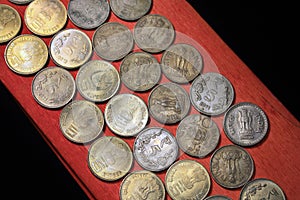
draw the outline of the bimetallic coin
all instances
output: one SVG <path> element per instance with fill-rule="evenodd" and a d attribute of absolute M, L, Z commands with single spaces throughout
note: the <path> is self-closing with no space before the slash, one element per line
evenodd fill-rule
<path fill-rule="evenodd" d="M 164 83 L 155 87 L 151 92 L 149 96 L 148 103 L 148 108 L 151 115 L 158 121 L 163 124 L 173 124 L 178 122 L 184 118 L 188 113 L 190 109 L 190 100 L 188 94 L 183 87 L 175 83 L 169 82 L 168 83 Z"/>
<path fill-rule="evenodd" d="M 206 156 L 212 152 L 217 146 L 219 142 L 220 137 L 220 133 L 217 124 L 210 118 L 206 116 L 199 114 L 192 114 L 194 115 L 189 115 L 183 119 L 182 119 L 177 128 L 176 133 L 176 138 L 180 148 L 189 155 L 196 157 L 202 158 Z"/>
<path fill-rule="evenodd" d="M 154 87 L 159 81 L 161 77 L 161 68 L 159 63 L 155 57 L 151 54 L 144 52 L 132 52 L 123 59 L 120 65 L 120 77 L 122 81 L 129 89 L 133 91 L 137 91 L 141 92 L 146 91 Z"/>
<path fill-rule="evenodd" d="M 232 200 L 232 199 L 226 196 L 220 195 L 214 195 L 212 196 L 207 197 L 203 200 Z"/>
<path fill-rule="evenodd" d="M 254 170 L 254 163 L 252 158 L 250 154 L 243 148 L 239 146 L 235 145 L 227 145 L 221 147 L 214 152 L 211 158 L 210 164 L 210 168 L 212 176 L 217 183 L 223 187 L 231 189 L 241 187 L 247 183 L 251 178 L 253 174 Z"/>
<path fill-rule="evenodd" d="M 104 125 L 104 117 L 102 112 L 96 104 L 89 101 L 83 100 L 74 100 L 65 106 L 61 111 L 59 120 L 60 124 L 60 128 L 64 136 L 71 141 L 77 143 L 86 143 L 90 142 L 98 137 L 102 132 Z"/>
<path fill-rule="evenodd" d="M 92 41 L 93 43 L 93 47 L 95 51 L 98 56 L 105 60 L 112 61 L 119 60 L 126 56 L 126 55 L 132 51 L 134 44 L 133 36 L 129 28 L 122 24 L 118 22 L 107 22 L 98 27 L 94 33 Z"/>
<path fill-rule="evenodd" d="M 15 4 L 21 4 L 19 5 L 27 4 L 33 1 L 34 0 L 8 0 L 11 2 Z"/>
<path fill-rule="evenodd" d="M 234 99 L 234 90 L 232 85 L 228 79 L 221 74 L 213 72 L 202 74 L 194 79 L 190 88 L 190 97 L 192 104 L 196 110 L 203 114 L 214 116 L 219 115 L 225 112 L 231 105 Z"/>
<path fill-rule="evenodd" d="M 180 160 L 176 162 L 170 166 L 166 173 L 165 180 L 165 185 L 167 192 L 173 200 L 192 199 L 202 200 L 206 197 L 210 190 L 211 184 L 210 176 L 208 172 L 203 165 L 198 162 L 193 160 L 186 159 L 184 160 Z"/>
<path fill-rule="evenodd" d="M 38 72 L 34 77 L 32 83 L 32 93 L 35 100 L 41 105 L 47 108 L 59 108 L 64 106 L 71 101 L 75 94 L 76 90 L 75 80 L 70 72 L 63 68 L 54 66 L 50 66 L 43 69 Z"/>
<path fill-rule="evenodd" d="M 234 143 L 238 145 L 247 147 L 255 145 L 261 142 L 265 137 L 268 131 L 268 120 L 266 115 L 262 109 L 259 106 L 249 102 L 241 102 L 230 107 L 225 114 L 223 123 L 224 131 L 227 137 Z"/>
<path fill-rule="evenodd" d="M 139 97 L 133 94 L 122 93 L 124 94 L 119 94 L 111 98 L 106 105 L 104 114 L 107 126 L 116 134 L 122 136 L 134 136 L 138 134 L 146 125 L 148 121 L 149 116 L 148 115 L 148 111 L 146 103 Z"/>
<path fill-rule="evenodd" d="M 59 0 L 35 0 L 30 3 L 27 7 L 24 14 L 24 20 L 27 27 L 31 32 L 40 36 L 48 36 L 52 35 L 56 33 L 64 27 L 67 21 L 67 11 L 65 5 Z"/>
<path fill-rule="evenodd" d="M 147 170 L 140 170 L 132 172 L 125 177 L 122 182 L 120 188 L 120 200 L 136 199 L 159 200 L 165 200 L 165 188 L 163 183 L 159 177 L 155 174 L 154 173 Z"/>
<path fill-rule="evenodd" d="M 4 4 L 0 4 L 0 44 L 3 43 L 7 42 L 14 38 L 19 32 L 20 31 L 22 22 L 21 23 L 21 18 L 17 10 L 14 8 L 8 5 Z"/>
<path fill-rule="evenodd" d="M 10 69 L 16 73 L 23 75 L 30 75 L 35 73 L 44 67 L 48 59 L 48 48 L 44 41 L 40 38 L 34 35 L 27 34 L 23 34 L 16 37 L 10 41 L 6 47 L 4 55 L 7 65 Z"/>
<path fill-rule="evenodd" d="M 272 180 L 264 178 L 258 178 L 248 182 L 242 189 L 241 191 L 239 200 L 248 200 L 259 199 L 264 200 L 262 199 L 279 200 L 286 200 L 286 198 L 284 192 L 280 186 Z"/>
<path fill-rule="evenodd" d="M 110 7 L 108 1 L 109 0 L 70 0 L 68 4 L 68 8 L 67 9 L 70 20 L 77 26 L 84 29 L 92 29 L 96 28 L 102 24 L 106 21 L 109 15 L 110 11 Z"/>
<path fill-rule="evenodd" d="M 105 181 L 114 181 L 120 179 L 126 175 L 130 170 L 132 166 L 133 162 L 133 157 L 132 152 L 129 146 L 125 141 L 120 138 L 112 136 L 103 136 L 93 142 L 90 146 L 88 152 L 88 165 L 92 173 L 98 178 Z"/>
<path fill-rule="evenodd" d="M 167 169 L 170 165 L 174 163 L 178 156 L 179 150 L 178 144 L 174 136 L 164 128 L 156 127 L 150 127 L 152 128 L 147 128 L 143 130 L 139 133 L 135 139 L 133 147 L 133 153 L 136 160 L 140 166 L 147 170 L 152 171 L 156 171 L 154 172 L 161 171 Z"/>
<path fill-rule="evenodd" d="M 140 18 L 135 25 L 133 33 L 134 39 L 138 47 L 145 51 L 152 53 L 158 53 L 163 51 L 167 49 L 173 42 L 175 38 L 175 31 L 173 26 L 171 22 L 165 17 L 161 15 L 157 14 L 149 14 Z"/>

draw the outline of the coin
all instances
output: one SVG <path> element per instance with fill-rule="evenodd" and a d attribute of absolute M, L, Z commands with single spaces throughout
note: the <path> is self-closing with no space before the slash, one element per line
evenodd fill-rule
<path fill-rule="evenodd" d="M 50 55 L 52 59 L 55 64 L 68 69 L 73 69 L 78 68 L 87 62 L 91 58 L 92 54 L 92 44 L 87 34 L 82 31 L 78 29 L 74 29 L 70 28 L 71 29 L 65 29 L 55 34 L 52 38 L 50 42 Z"/>
<path fill-rule="evenodd" d="M 257 105 L 253 103 L 247 102 L 241 102 L 234 105 L 229 108 L 225 114 L 223 121 L 224 132 L 229 139 L 234 143 L 238 145 L 247 147 L 255 145 L 261 142 L 265 138 L 268 131 L 268 120 L 266 115 L 264 111 Z"/>
<path fill-rule="evenodd" d="M 112 10 L 113 13 L 118 17 L 124 20 L 132 21 L 136 20 L 140 18 L 149 12 L 151 8 L 152 4 L 152 0 L 129 0 L 131 1 L 125 0 L 110 0 L 110 6 Z"/>
<path fill-rule="evenodd" d="M 202 74 L 195 78 L 192 83 L 190 89 L 190 96 L 191 102 L 195 109 L 199 111 L 200 113 L 212 116 L 223 114 L 231 105 L 233 101 L 235 96 L 233 87 L 230 81 L 226 77 L 219 73 L 213 72 L 207 72 L 209 73 Z"/>
<path fill-rule="evenodd" d="M 243 148 L 239 146 L 235 145 L 227 145 L 221 147 L 214 152 L 211 158 L 210 164 L 210 168 L 212 176 L 217 183 L 223 187 L 231 189 L 241 187 L 247 183 L 251 178 L 253 174 L 254 170 L 254 163 L 252 158 L 250 154 Z"/>
<path fill-rule="evenodd" d="M 65 5 L 59 0 L 35 0 L 30 3 L 26 8 L 24 15 L 24 20 L 27 27 L 31 32 L 40 36 L 48 36 L 52 35 L 56 33 L 64 27 L 67 21 L 67 11 Z"/>
<path fill-rule="evenodd" d="M 286 198 L 284 193 L 282 189 L 278 184 L 273 181 L 269 179 L 263 178 L 258 178 L 248 182 L 242 189 L 240 193 L 240 198 L 238 199 L 243 200 L 262 199 L 286 200 Z"/>
<path fill-rule="evenodd" d="M 88 164 L 89 168 L 94 175 L 98 178 L 102 180 L 109 181 L 114 181 L 120 179 L 126 175 L 130 170 L 132 166 L 133 162 L 133 157 L 132 152 L 129 146 L 125 141 L 120 138 L 112 136 L 103 136 L 93 142 L 90 146 L 88 152 Z"/>
<path fill-rule="evenodd" d="M 25 75 L 30 75 L 35 73 L 44 67 L 48 59 L 48 48 L 44 41 L 40 38 L 34 35 L 26 34 L 22 34 L 12 39 L 7 45 L 5 50 L 4 57 L 8 67 L 13 71 L 18 74 Z"/>
<path fill-rule="evenodd" d="M 132 52 L 125 57 L 122 61 L 120 65 L 120 77 L 122 81 L 130 90 L 135 91 L 141 92 L 146 91 L 154 87 L 159 81 L 161 77 L 161 68 L 159 63 L 157 60 L 152 54 L 144 52 Z"/>
<path fill-rule="evenodd" d="M 173 200 L 190 199 L 197 199 L 201 200 L 205 198 L 210 191 L 211 183 L 210 177 L 208 172 L 203 165 L 196 161 L 188 159 L 183 159 L 185 160 L 180 160 L 176 162 L 170 166 L 166 173 L 165 180 L 165 185 L 167 192 Z"/>
<path fill-rule="evenodd" d="M 11 2 L 15 4 L 21 4 L 19 5 L 27 4 L 33 1 L 34 0 L 8 0 Z"/>
<path fill-rule="evenodd" d="M 156 172 L 161 171 L 166 169 L 173 163 L 174 163 L 178 156 L 179 148 L 175 138 L 170 132 L 163 128 L 157 127 L 151 127 L 143 130 L 136 136 L 133 147 L 133 153 L 136 160 L 140 166 L 147 170 Z"/>
<path fill-rule="evenodd" d="M 119 74 L 115 67 L 110 63 L 106 61 L 102 60 L 91 60 L 79 68 L 78 72 L 75 79 L 78 91 L 86 99 L 95 102 L 103 102 L 109 99 L 116 94 L 119 88 L 120 84 L 120 79 Z"/>
<path fill-rule="evenodd" d="M 165 188 L 163 183 L 159 177 L 154 173 L 147 170 L 139 170 L 132 172 L 125 177 L 121 183 L 120 190 L 120 200 L 135 199 L 159 200 L 165 200 Z"/>
<path fill-rule="evenodd" d="M 148 121 L 148 111 L 146 103 L 139 97 L 133 94 L 124 93 L 116 95 L 109 100 L 105 108 L 105 112 L 104 113 L 106 122 L 108 127 L 116 134 L 122 136 L 134 136 L 138 134 L 146 125 Z"/>
<path fill-rule="evenodd" d="M 102 112 L 99 107 L 95 104 L 89 101 L 83 100 L 75 100 L 65 105 L 61 112 L 59 120 L 60 124 L 60 128 L 64 136 L 71 141 L 77 143 L 86 143 L 90 142 L 98 137 L 102 132 L 104 125 L 104 117 Z"/>
<path fill-rule="evenodd" d="M 110 11 L 110 7 L 108 1 L 109 0 L 70 0 L 68 4 L 67 10 L 69 18 L 74 24 L 80 28 L 87 29 L 92 29 L 96 28 L 102 24 L 106 21 L 109 15 Z"/>
<path fill-rule="evenodd" d="M 206 156 L 212 152 L 217 146 L 219 142 L 220 138 L 220 133 L 217 124 L 210 118 L 204 115 L 198 114 L 187 115 L 184 119 L 182 119 L 177 128 L 176 133 L 176 138 L 180 148 L 189 155 L 196 157 L 202 158 Z"/>
<path fill-rule="evenodd" d="M 190 109 L 190 102 L 188 94 L 183 87 L 175 83 L 168 82 L 157 86 L 152 90 L 149 96 L 148 101 L 148 108 L 151 115 L 158 121 L 163 124 L 173 124 L 178 122 L 184 118 L 188 113 Z"/>
<path fill-rule="evenodd" d="M 105 60 L 112 61 L 119 60 L 126 56 L 126 55 L 132 51 L 134 44 L 133 36 L 131 32 L 128 27 L 118 22 L 106 22 L 97 28 L 94 33 L 93 36 L 92 43 L 93 41 L 93 47 L 95 51 L 98 56 Z"/>
<path fill-rule="evenodd" d="M 220 195 L 214 195 L 212 196 L 207 197 L 203 200 L 232 200 L 232 199 L 226 196 Z"/>
<path fill-rule="evenodd" d="M 163 51 L 167 49 L 173 42 L 175 38 L 175 30 L 172 23 L 165 17 L 161 15 L 157 14 L 147 14 L 139 19 L 135 24 L 133 33 L 134 39 L 138 47 L 145 51 L 149 52 L 150 53 L 158 53 Z"/>
<path fill-rule="evenodd" d="M 22 24 L 20 15 L 16 9 L 11 6 L 4 4 L 0 4 L 0 44 L 3 43 L 7 42 L 14 38 L 19 32 L 21 28 L 21 24 Z"/>
<path fill-rule="evenodd" d="M 71 101 L 74 96 L 76 91 L 76 87 L 74 79 L 71 73 L 65 69 L 55 66 L 49 66 L 39 71 L 34 77 L 32 81 L 32 93 L 34 98 L 40 105 L 50 109 L 55 108 L 59 108 L 64 106 Z"/>

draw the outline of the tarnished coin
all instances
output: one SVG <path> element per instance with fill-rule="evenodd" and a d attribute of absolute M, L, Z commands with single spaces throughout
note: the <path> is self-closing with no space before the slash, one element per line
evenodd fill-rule
<path fill-rule="evenodd" d="M 58 65 L 67 69 L 74 69 L 79 67 L 86 63 L 92 55 L 92 44 L 90 39 L 87 34 L 82 31 L 78 29 L 65 29 L 60 31 L 53 36 L 50 42 L 50 55 L 53 61 Z"/>
<path fill-rule="evenodd" d="M 203 200 L 232 200 L 232 199 L 226 196 L 220 195 L 214 195 L 212 196 L 207 197 Z"/>
<path fill-rule="evenodd" d="M 32 81 L 32 93 L 35 100 L 41 105 L 47 108 L 59 108 L 64 106 L 71 101 L 74 96 L 76 92 L 76 87 L 74 79 L 71 73 L 65 69 L 58 67 L 54 66 L 50 66 L 43 69 L 38 72 L 34 77 Z"/>
<path fill-rule="evenodd" d="M 93 42 L 93 46 L 95 51 L 98 56 L 105 60 L 112 61 L 119 60 L 126 56 L 126 55 L 132 51 L 134 44 L 133 36 L 132 33 L 128 27 L 118 22 L 106 22 L 97 28 L 94 33 L 92 41 Z"/>
<path fill-rule="evenodd" d="M 109 99 L 116 94 L 119 88 L 120 84 L 120 79 L 119 74 L 115 67 L 110 63 L 106 61 L 102 60 L 91 60 L 79 68 L 76 78 L 76 82 L 77 88 L 80 94 L 86 99 L 95 102 L 103 102 Z"/>
<path fill-rule="evenodd" d="M 252 200 L 256 199 L 263 200 L 286 200 L 286 198 L 284 192 L 280 186 L 272 180 L 264 178 L 258 178 L 248 182 L 242 189 L 241 191 L 239 200 Z"/>
<path fill-rule="evenodd" d="M 151 8 L 152 4 L 152 0 L 110 0 L 110 6 L 112 10 L 113 13 L 118 17 L 124 20 L 132 21 L 136 20 L 140 18 L 149 12 Z"/>
<path fill-rule="evenodd" d="M 84 29 L 92 29 L 96 28 L 102 24 L 106 21 L 109 15 L 110 11 L 110 7 L 108 1 L 109 0 L 70 0 L 68 4 L 68 8 L 67 9 L 70 20 L 77 26 Z"/>
<path fill-rule="evenodd" d="M 175 30 L 171 22 L 165 17 L 161 15 L 157 14 L 149 14 L 140 18 L 136 23 L 134 27 L 133 36 L 134 34 L 134 39 L 139 48 L 140 48 L 145 51 L 152 53 L 158 53 L 163 51 L 167 49 L 173 42 L 175 38 Z"/>
<path fill-rule="evenodd" d="M 224 131 L 227 137 L 234 143 L 241 146 L 252 146 L 262 141 L 265 137 L 268 131 L 268 120 L 266 115 L 262 109 L 257 105 L 253 103 L 247 102 L 241 102 L 234 105 L 229 108 L 225 114 L 223 123 Z"/>
<path fill-rule="evenodd" d="M 20 15 L 16 9 L 8 5 L 4 4 L 0 4 L 0 44 L 3 43 L 7 42 L 14 38 L 19 32 L 21 28 L 21 24 L 22 24 Z"/>
<path fill-rule="evenodd" d="M 217 183 L 223 187 L 231 189 L 241 187 L 247 183 L 251 178 L 253 174 L 254 170 L 254 163 L 252 158 L 250 154 L 243 148 L 239 146 L 235 145 L 227 145 L 221 147 L 214 152 L 211 158 L 210 164 L 210 168 L 212 176 Z"/>
<path fill-rule="evenodd" d="M 60 128 L 64 136 L 71 141 L 77 143 L 86 143 L 90 142 L 98 137 L 102 132 L 104 125 L 104 117 L 102 112 L 98 106 L 94 103 L 89 101 L 83 100 L 73 100 L 63 108 L 60 114 L 59 123 L 60 121 Z"/>
<path fill-rule="evenodd" d="M 157 200 L 165 200 L 165 188 L 163 183 L 159 177 L 155 174 L 154 173 L 147 170 L 140 170 L 132 172 L 125 177 L 122 182 L 120 188 L 120 200 L 138 199 Z"/>
<path fill-rule="evenodd" d="M 149 96 L 148 102 L 148 106 L 150 114 L 158 121 L 163 124 L 173 124 L 178 122 L 184 118 L 188 113 L 190 109 L 190 100 L 188 94 L 183 87 L 175 83 L 168 82 L 157 86 L 152 90 Z"/>
<path fill-rule="evenodd" d="M 133 162 L 133 155 L 131 150 L 129 146 L 125 141 L 120 138 L 112 136 L 103 136 L 98 139 L 94 140 L 90 146 L 88 152 L 88 160 L 87 158 L 88 165 L 92 173 L 98 178 L 102 180 L 109 181 L 114 181 L 120 179 L 126 175 L 130 170 L 132 166 Z"/>
<path fill-rule="evenodd" d="M 199 75 L 203 68 L 203 61 L 202 57 L 200 53 L 194 46 L 188 44 L 180 43 L 171 45 L 162 55 L 161 62 L 162 70 L 165 76 L 170 80 L 177 83 L 187 83 L 193 80 Z"/>
<path fill-rule="evenodd" d="M 159 63 L 155 57 L 151 54 L 144 52 L 132 52 L 123 59 L 120 65 L 120 77 L 122 81 L 125 85 L 127 87 L 133 91 L 140 91 L 138 92 L 146 91 L 154 87 L 159 81 L 161 77 L 161 68 Z"/>
<path fill-rule="evenodd" d="M 135 139 L 133 147 L 133 153 L 136 160 L 140 166 L 147 170 L 152 171 L 161 171 L 166 169 L 172 164 L 173 164 L 178 157 L 179 149 L 177 142 L 174 136 L 170 132 L 163 128 L 159 127 L 151 127 L 143 130 L 139 133 Z"/>
<path fill-rule="evenodd" d="M 180 160 L 176 162 L 170 166 L 166 173 L 165 180 L 165 184 L 167 192 L 173 200 L 192 199 L 202 200 L 206 197 L 210 190 L 211 184 L 210 176 L 208 172 L 203 165 L 196 161 L 187 159 L 183 159 L 185 160 Z"/>
<path fill-rule="evenodd" d="M 214 72 L 208 72 L 200 75 L 194 79 L 190 88 L 190 97 L 192 104 L 196 110 L 203 114 L 214 116 L 219 115 L 225 112 L 231 105 L 233 101 L 235 96 L 233 87 L 230 81 L 225 77 L 221 74 Z"/>
<path fill-rule="evenodd" d="M 23 34 L 16 37 L 10 41 L 6 47 L 4 55 L 5 60 L 9 68 L 16 73 L 23 75 L 30 75 L 35 73 L 44 67 L 48 59 L 48 48 L 44 41 L 40 38 L 34 35 L 27 34 Z"/>
<path fill-rule="evenodd" d="M 67 21 L 67 11 L 65 5 L 59 0 L 33 0 L 27 7 L 24 14 L 24 20 L 27 27 L 31 32 L 40 36 L 48 36 L 52 35 L 56 33 L 64 27 Z"/>
<path fill-rule="evenodd" d="M 202 158 L 206 156 L 212 152 L 217 146 L 219 142 L 220 137 L 220 133 L 217 124 L 210 118 L 206 116 L 199 114 L 192 114 L 194 115 L 189 115 L 183 119 L 179 124 L 176 131 L 176 138 L 180 148 L 189 155 L 196 157 Z"/>
<path fill-rule="evenodd" d="M 19 5 L 27 4 L 33 1 L 34 0 L 8 0 L 11 2 L 15 4 L 21 4 Z"/>

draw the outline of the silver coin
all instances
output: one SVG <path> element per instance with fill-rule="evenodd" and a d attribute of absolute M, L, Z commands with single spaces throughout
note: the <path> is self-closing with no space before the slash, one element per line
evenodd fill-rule
<path fill-rule="evenodd" d="M 204 199 L 205 200 L 232 200 L 232 199 L 226 196 L 220 195 L 212 195 L 214 196 L 209 196 Z"/>
<path fill-rule="evenodd" d="M 27 4 L 33 1 L 34 0 L 8 0 L 11 2 L 15 4 L 21 4 L 19 5 Z"/>
<path fill-rule="evenodd" d="M 151 127 L 143 130 L 139 133 L 135 139 L 133 146 L 133 153 L 136 160 L 141 167 L 147 170 L 156 172 L 164 170 L 168 168 L 178 158 L 179 148 L 176 140 L 174 136 L 170 132 L 163 128 L 157 127 Z"/>
<path fill-rule="evenodd" d="M 76 89 L 75 81 L 71 73 L 65 69 L 58 67 L 54 66 L 50 66 L 43 69 L 38 72 L 34 77 L 32 81 L 32 94 L 35 100 L 41 105 L 47 108 L 59 108 L 65 106 L 69 102 L 70 102 L 75 95 Z"/>
<path fill-rule="evenodd" d="M 219 73 L 213 72 L 207 72 L 209 73 L 202 74 L 195 78 L 192 83 L 190 89 L 190 96 L 191 102 L 195 109 L 199 111 L 200 113 L 212 116 L 223 114 L 231 105 L 234 99 L 235 95 L 233 87 L 230 81 L 226 77 Z"/>
<path fill-rule="evenodd" d="M 107 126 L 116 134 L 122 136 L 134 136 L 138 134 L 146 125 L 148 121 L 149 116 L 148 115 L 148 111 L 146 103 L 139 97 L 133 94 L 124 93 L 116 95 L 109 100 L 105 108 L 104 114 Z"/>
<path fill-rule="evenodd" d="M 264 111 L 257 105 L 253 103 L 247 102 L 241 102 L 234 105 L 229 108 L 225 114 L 223 122 L 224 131 L 227 137 L 234 143 L 238 145 L 248 147 L 246 146 L 251 146 L 255 145 L 259 143 L 266 137 L 268 130 L 268 120 L 266 115 Z"/>
<path fill-rule="evenodd" d="M 109 0 L 70 0 L 68 4 L 68 8 L 67 9 L 70 20 L 77 26 L 84 29 L 92 29 L 96 28 L 102 24 L 106 21 L 109 15 L 110 11 L 110 7 L 108 1 Z"/>

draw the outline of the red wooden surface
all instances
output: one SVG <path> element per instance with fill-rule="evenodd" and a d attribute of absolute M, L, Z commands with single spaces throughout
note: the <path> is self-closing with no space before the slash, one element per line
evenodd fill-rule
<path fill-rule="evenodd" d="M 261 144 L 245 149 L 252 155 L 255 165 L 255 175 L 251 178 L 268 178 L 278 183 L 282 188 L 289 199 L 295 199 L 300 191 L 299 166 L 300 162 L 298 156 L 300 141 L 300 125 L 298 121 L 234 53 L 213 30 L 185 0 L 153 0 L 153 6 L 151 12 L 166 16 L 173 24 L 176 31 L 176 42 L 184 42 L 192 44 L 200 51 L 204 58 L 204 66 L 203 73 L 211 71 L 219 72 L 228 78 L 234 86 L 236 97 L 234 103 L 246 101 L 252 102 L 260 106 L 267 114 L 270 125 L 269 132 L 266 139 Z M 89 144 L 81 145 L 72 143 L 63 136 L 59 127 L 59 117 L 61 109 L 55 110 L 46 109 L 37 104 L 31 94 L 31 82 L 34 76 L 21 76 L 11 71 L 6 65 L 3 57 L 6 44 L 1 44 L 0 49 L 0 76 L 1 80 L 23 108 L 48 144 L 85 192 L 92 199 L 119 199 L 119 189 L 122 179 L 114 182 L 107 182 L 97 179 L 90 171 L 86 162 Z M 209 195 L 222 194 L 237 200 L 241 189 L 229 190 L 221 187 L 211 178 L 212 186 Z M 232 144 L 225 135 L 222 127 L 223 115 L 213 118 L 218 124 L 221 134 L 221 139 L 218 147 Z M 201 159 L 195 159 L 181 152 L 179 159 L 193 159 L 199 161 L 209 172 L 210 155 Z M 0 0 L 0 3 L 11 5 L 19 12 L 24 22 L 24 12 L 27 5 L 16 5 L 4 0 Z M 176 125 L 163 125 L 150 118 L 149 126 L 160 126 L 166 128 L 175 135 Z M 112 13 L 108 21 L 118 21 L 126 25 L 132 30 L 136 22 L 126 22 L 119 19 Z M 78 28 L 69 19 L 65 28 Z M 148 93 L 135 93 L 147 102 Z M 119 93 L 133 93 L 122 85 Z M 134 138 L 122 138 L 132 147 Z M 24 23 L 20 34 L 30 33 Z M 166 171 L 155 173 L 164 181 Z M 103 135 L 114 135 L 106 126 Z M 82 30 L 92 38 L 94 30 Z M 142 169 L 135 161 L 132 170 Z M 48 46 L 51 37 L 42 37 Z M 97 104 L 104 113 L 105 103 Z M 120 62 L 113 62 L 114 66 L 119 70 Z M 45 67 L 55 65 L 49 57 L 49 63 Z M 78 70 L 72 70 L 72 74 L 75 78 Z M 197 113 L 193 106 L 190 113 Z M 163 75 L 161 82 L 168 81 Z M 156 54 L 156 58 L 160 60 L 161 54 Z M 190 84 L 183 87 L 188 91 Z M 82 98 L 77 92 L 76 99 Z M 93 59 L 101 59 L 94 54 Z M 66 7 L 68 1 L 63 0 Z"/>

